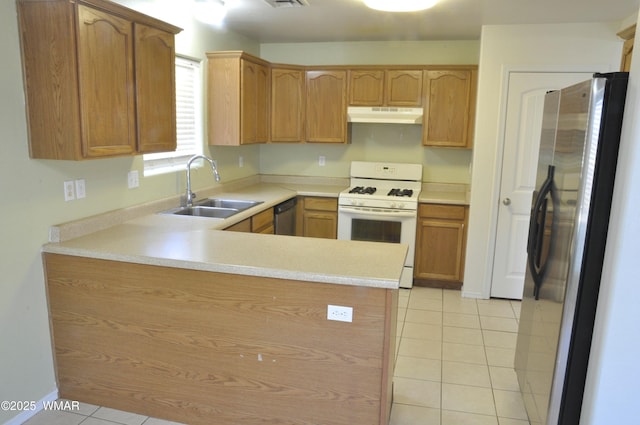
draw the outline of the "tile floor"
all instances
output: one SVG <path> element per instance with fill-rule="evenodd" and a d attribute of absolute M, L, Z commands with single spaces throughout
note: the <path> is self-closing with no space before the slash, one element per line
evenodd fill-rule
<path fill-rule="evenodd" d="M 399 300 L 397 343 L 397 359 L 394 378 L 394 400 L 390 425 L 528 425 L 513 366 L 520 303 L 506 300 L 478 300 L 461 298 L 459 291 L 415 287 L 410 290 L 401 289 Z M 42 411 L 24 424 L 33 425 L 180 425 L 176 423 L 81 403 L 79 410 L 67 412 Z"/>
<path fill-rule="evenodd" d="M 394 401 L 390 425 L 529 425 L 513 367 L 520 303 L 506 300 L 478 300 L 461 298 L 459 291 L 415 287 L 410 290 L 401 290 L 399 300 L 397 343 L 397 358 L 394 377 Z"/>

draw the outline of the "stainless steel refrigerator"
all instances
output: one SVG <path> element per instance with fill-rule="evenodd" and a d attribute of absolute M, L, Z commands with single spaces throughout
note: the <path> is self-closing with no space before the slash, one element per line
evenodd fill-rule
<path fill-rule="evenodd" d="M 628 73 L 595 74 L 591 80 L 560 90 L 547 93 L 545 98 L 536 188 L 534 192 L 527 249 L 528 258 L 515 357 L 515 369 L 531 425 L 577 425 L 579 421 L 597 304 L 614 181 Z"/>

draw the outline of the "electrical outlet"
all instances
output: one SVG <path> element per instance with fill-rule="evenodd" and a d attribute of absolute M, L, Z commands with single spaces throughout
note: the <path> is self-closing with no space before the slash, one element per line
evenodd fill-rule
<path fill-rule="evenodd" d="M 346 322 L 352 322 L 353 316 L 353 308 L 351 307 L 344 306 L 328 305 L 327 312 L 327 320 L 339 321 Z"/>
<path fill-rule="evenodd" d="M 75 190 L 74 181 L 65 181 L 64 184 L 64 200 L 67 201 L 71 201 L 75 199 Z"/>
<path fill-rule="evenodd" d="M 131 189 L 139 187 L 139 174 L 137 170 L 133 170 L 128 172 L 128 188 Z"/>
<path fill-rule="evenodd" d="M 244 165 L 244 163 L 243 156 L 239 156 L 239 166 L 241 169 Z"/>
<path fill-rule="evenodd" d="M 83 179 L 77 179 L 79 180 L 75 180 L 75 184 L 76 196 L 77 199 L 81 199 L 86 197 L 86 189 L 85 180 Z"/>
<path fill-rule="evenodd" d="M 319 166 L 325 166 L 326 162 L 326 157 L 322 155 L 320 156 L 319 157 L 319 162 L 318 160 Z"/>

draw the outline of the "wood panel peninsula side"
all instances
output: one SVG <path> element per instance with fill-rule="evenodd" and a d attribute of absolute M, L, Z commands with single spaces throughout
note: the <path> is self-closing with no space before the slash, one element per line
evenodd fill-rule
<path fill-rule="evenodd" d="M 391 405 L 399 279 L 407 247 L 398 245 L 219 231 L 190 224 L 187 230 L 173 231 L 165 224 L 176 218 L 152 215 L 68 241 L 45 245 L 43 253 L 57 378 L 60 397 L 190 424 L 256 424 L 260 423 L 344 425 L 361 424 L 388 424 Z M 328 305 L 353 307 L 353 322 L 328 321 Z M 368 267 L 356 266 L 367 258 L 373 258 Z"/>

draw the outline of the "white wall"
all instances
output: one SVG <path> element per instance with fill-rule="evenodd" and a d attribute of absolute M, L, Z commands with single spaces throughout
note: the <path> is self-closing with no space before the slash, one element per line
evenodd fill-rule
<path fill-rule="evenodd" d="M 611 424 L 629 424 L 638 422 L 638 395 L 640 391 L 640 368 L 637 363 L 640 356 L 640 335 L 638 331 L 640 298 L 640 268 L 637 263 L 640 250 L 640 192 L 637 186 L 640 181 L 640 128 L 637 118 L 640 114 L 640 57 L 634 56 L 632 63 L 621 140 L 610 225 L 592 347 L 582 412 L 581 424 L 588 425 Z M 635 44 L 640 43 L 640 35 L 636 34 Z"/>
<path fill-rule="evenodd" d="M 622 43 L 615 34 L 619 29 L 617 24 L 565 24 L 560 25 L 488 26 L 484 26 L 482 32 L 479 67 L 478 105 L 477 110 L 471 186 L 470 213 L 463 295 L 469 297 L 488 298 L 490 290 L 497 215 L 502 147 L 500 143 L 501 119 L 508 70 L 528 71 L 594 71 L 604 72 L 618 70 L 620 62 Z"/>
<path fill-rule="evenodd" d="M 389 125 L 353 124 L 350 143 L 346 145 L 309 144 L 297 145 L 273 144 L 260 147 L 260 173 L 265 174 L 288 174 L 335 177 L 348 177 L 350 162 L 355 160 L 376 161 L 412 162 L 423 164 L 423 181 L 469 184 L 472 150 L 422 147 L 421 125 Z M 409 41 L 363 42 L 293 43 L 261 44 L 261 57 L 272 62 L 305 65 L 359 65 L 382 64 L 386 65 L 443 64 L 478 64 L 479 42 L 474 40 L 459 41 Z M 324 167 L 318 167 L 318 158 L 321 154 L 327 161 Z"/>
<path fill-rule="evenodd" d="M 422 64 L 477 64 L 479 51 L 479 40 L 463 40 L 459 41 L 424 41 L 330 42 L 302 43 L 266 43 L 261 45 L 261 57 L 273 62 L 288 63 L 294 63 L 302 65 L 330 65 L 351 64 L 356 65 L 395 64 L 399 65 Z"/>
<path fill-rule="evenodd" d="M 139 189 L 127 190 L 127 172 L 133 169 L 139 170 L 142 177 L 142 157 L 94 160 L 85 162 L 38 160 L 29 160 L 21 65 L 15 1 L 0 1 L 0 28 L 4 29 L 0 41 L 0 57 L 4 58 L 0 71 L 0 400 L 39 400 L 56 390 L 54 374 L 40 248 L 47 240 L 49 226 L 87 216 L 181 193 L 184 189 L 183 172 L 149 178 L 141 178 Z M 203 59 L 205 50 L 242 48 L 249 51 L 259 51 L 258 44 L 231 34 L 214 32 L 192 20 L 171 14 L 167 20 L 185 29 L 176 39 L 178 52 Z M 219 160 L 221 176 L 227 180 L 257 173 L 258 165 L 258 149 L 237 149 L 233 152 L 221 148 L 208 151 Z M 63 201 L 63 180 L 86 179 L 86 199 L 67 202 Z M 210 173 L 195 173 L 195 187 L 210 186 L 214 183 Z M 0 410 L 0 423 L 7 422 L 21 412 Z M 245 167 L 238 170 L 236 155 L 242 151 L 245 157 Z M 122 0 L 123 5 L 133 5 L 137 2 Z"/>

